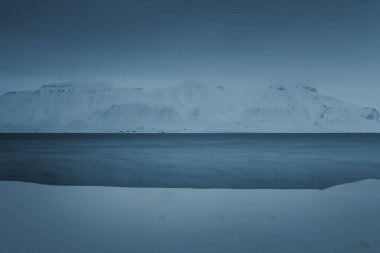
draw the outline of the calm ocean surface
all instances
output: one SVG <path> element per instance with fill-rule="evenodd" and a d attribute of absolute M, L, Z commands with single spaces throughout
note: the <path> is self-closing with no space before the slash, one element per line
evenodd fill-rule
<path fill-rule="evenodd" d="M 320 189 L 339 184 L 370 178 L 380 179 L 380 134 L 129 134 L 0 134 L 0 180 L 12 180 L 61 185 L 89 185 L 143 187 L 225 188 L 316 188 Z"/>

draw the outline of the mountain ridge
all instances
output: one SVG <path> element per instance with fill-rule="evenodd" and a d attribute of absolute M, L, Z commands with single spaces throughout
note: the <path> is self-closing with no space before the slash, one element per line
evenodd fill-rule
<path fill-rule="evenodd" d="M 290 86 L 270 86 L 259 100 L 243 107 L 239 101 L 233 99 L 222 85 L 213 86 L 195 83 L 183 83 L 179 85 L 149 90 L 138 88 L 116 88 L 111 85 L 100 83 L 77 83 L 67 82 L 44 85 L 39 89 L 31 91 L 8 92 L 0 96 L 0 132 L 183 132 L 364 132 L 380 132 L 380 112 L 374 108 L 358 106 L 331 96 L 320 94 L 316 88 L 304 85 Z"/>

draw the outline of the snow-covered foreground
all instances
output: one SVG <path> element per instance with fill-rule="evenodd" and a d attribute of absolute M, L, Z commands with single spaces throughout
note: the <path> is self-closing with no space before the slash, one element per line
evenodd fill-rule
<path fill-rule="evenodd" d="M 380 180 L 366 180 L 323 190 L 213 190 L 187 189 L 161 189 L 94 187 L 68 187 L 48 186 L 15 182 L 0 182 L 0 251 L 9 253 L 22 252 L 34 253 L 56 252 L 150 252 L 180 253 L 189 252 L 279 252 L 283 253 L 340 252 L 380 252 Z"/>

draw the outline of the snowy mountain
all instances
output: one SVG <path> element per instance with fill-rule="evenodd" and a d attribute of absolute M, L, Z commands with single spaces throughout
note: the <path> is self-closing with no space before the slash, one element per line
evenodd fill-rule
<path fill-rule="evenodd" d="M 380 114 L 375 108 L 363 108 L 337 99 L 332 97 L 319 94 L 315 88 L 304 86 L 285 87 L 281 86 L 269 88 L 259 101 L 252 101 L 251 106 L 241 107 L 239 101 L 233 99 L 223 86 L 210 86 L 193 83 L 184 83 L 178 86 L 147 90 L 139 88 L 116 88 L 105 84 L 67 83 L 43 85 L 39 90 L 31 91 L 9 92 L 0 97 L 0 132 L 7 132 L 380 132 Z"/>
<path fill-rule="evenodd" d="M 302 132 L 306 131 L 311 132 L 378 132 L 380 120 L 379 113 L 375 108 L 363 108 L 337 99 L 332 97 L 319 94 L 315 88 L 306 86 L 285 87 L 280 86 L 278 87 L 270 87 L 259 103 L 255 106 L 245 110 L 242 114 L 242 119 L 250 130 L 265 131 L 277 131 Z"/>

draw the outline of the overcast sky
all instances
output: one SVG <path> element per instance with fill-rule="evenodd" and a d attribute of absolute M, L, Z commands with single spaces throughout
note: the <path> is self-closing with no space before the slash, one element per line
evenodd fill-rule
<path fill-rule="evenodd" d="M 35 89 L 45 83 L 65 81 L 105 81 L 120 86 L 160 87 L 175 84 L 185 81 L 195 81 L 209 83 L 218 83 L 241 90 L 251 90 L 256 86 L 275 84 L 293 84 L 304 83 L 315 86 L 323 92 L 360 104 L 380 107 L 380 0 L 264 0 L 260 1 L 250 0 L 203 0 L 199 1 L 181 0 L 120 0 L 116 1 L 50 0 L 0 0 L 0 93 L 10 90 Z"/>

